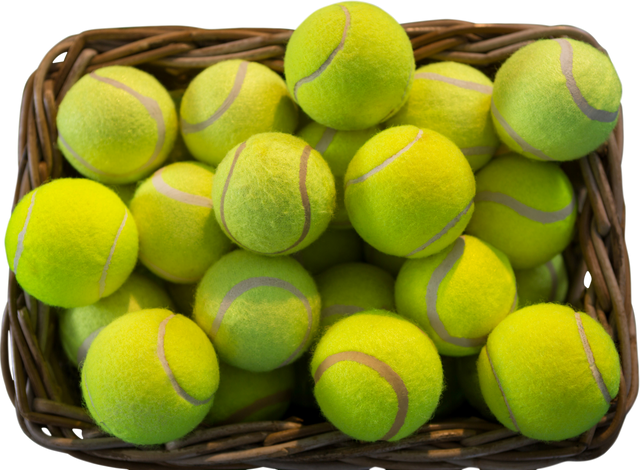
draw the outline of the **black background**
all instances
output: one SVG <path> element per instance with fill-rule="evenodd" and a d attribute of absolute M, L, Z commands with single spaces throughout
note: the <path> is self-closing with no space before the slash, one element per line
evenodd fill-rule
<path fill-rule="evenodd" d="M 10 129 L 14 128 L 20 90 L 27 75 L 47 48 L 60 37 L 88 26 L 139 23 L 151 23 L 159 21 L 183 22 L 211 26 L 235 24 L 263 24 L 292 26 L 310 10 L 321 3 L 300 1 L 289 4 L 267 2 L 257 7 L 245 2 L 226 4 L 215 2 L 198 2 L 199 8 L 193 8 L 194 3 L 186 4 L 189 8 L 182 9 L 180 4 L 173 4 L 169 12 L 162 12 L 149 3 L 143 10 L 127 8 L 125 13 L 114 4 L 106 8 L 97 4 L 95 10 L 88 5 L 69 9 L 62 18 L 61 4 L 42 4 L 51 7 L 50 13 L 41 7 L 34 12 L 27 12 L 12 22 L 4 41 L 5 67 L 2 75 L 8 76 L 3 95 L 3 115 L 2 175 L 3 198 L 8 207 L 14 170 L 14 152 Z M 632 25 L 629 12 L 599 8 L 575 7 L 565 13 L 557 9 L 538 9 L 525 14 L 493 9 L 466 9 L 458 4 L 447 6 L 433 2 L 380 2 L 402 20 L 450 15 L 461 16 L 475 20 L 527 20 L 547 22 L 572 22 L 594 32 L 611 51 L 628 88 L 630 81 L 632 63 L 630 42 Z M 23 437 L 14 419 L 12 410 L 7 401 L 0 404 L 0 447 L 2 461 L 7 463 L 15 458 L 14 465 L 35 468 L 63 465 L 65 469 L 91 468 L 78 462 L 42 450 Z M 637 410 L 627 424 L 622 437 L 610 456 L 589 466 L 589 469 L 628 467 L 621 462 L 637 451 L 640 418 Z M 634 168 L 627 164 L 626 171 L 627 185 L 636 178 Z M 35 14 L 42 19 L 29 19 L 30 14 Z M 633 200 L 633 184 L 631 192 Z"/>

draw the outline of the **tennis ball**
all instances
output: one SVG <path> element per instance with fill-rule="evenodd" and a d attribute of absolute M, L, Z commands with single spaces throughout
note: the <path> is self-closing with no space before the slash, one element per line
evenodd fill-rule
<path fill-rule="evenodd" d="M 190 161 L 194 159 L 187 147 L 181 132 L 177 132 L 175 143 L 165 162 L 165 165 L 182 161 Z M 174 104 L 176 110 L 176 114 L 179 115 L 182 99 L 186 90 L 184 89 L 177 89 L 169 92 Z"/>
<path fill-rule="evenodd" d="M 480 71 L 469 65 L 452 62 L 439 62 L 420 67 L 415 73 L 414 82 L 405 105 L 391 118 L 385 124 L 386 126 L 405 125 L 409 124 L 439 132 L 459 147 L 467 159 L 473 171 L 477 171 L 491 159 L 500 144 L 499 140 L 493 125 L 490 110 L 493 85 L 490 79 Z"/>
<path fill-rule="evenodd" d="M 122 286 L 115 292 L 92 305 L 62 310 L 58 313 L 60 339 L 64 350 L 68 358 L 74 365 L 79 366 L 83 363 L 89 348 L 93 341 L 100 331 L 114 320 L 127 313 L 154 308 L 164 308 L 174 311 L 173 303 L 163 288 L 151 279 L 138 273 L 133 272 Z"/>
<path fill-rule="evenodd" d="M 364 243 L 364 257 L 366 262 L 379 267 L 387 271 L 395 278 L 396 278 L 402 266 L 406 260 L 406 258 L 385 254 L 377 250 L 367 243 Z"/>
<path fill-rule="evenodd" d="M 612 339 L 598 322 L 585 314 L 557 304 L 541 304 L 523 308 L 506 318 L 491 334 L 478 359 L 478 374 L 483 397 L 495 417 L 506 427 L 527 437 L 544 441 L 557 441 L 575 437 L 595 426 L 608 411 L 611 402 L 618 394 L 620 378 L 620 360 Z"/>
<path fill-rule="evenodd" d="M 403 28 L 388 14 L 376 6 L 361 2 L 343 2 L 319 9 L 311 15 L 295 30 L 288 43 L 285 54 L 284 67 L 287 86 L 294 99 L 314 121 L 339 130 L 358 130 L 372 127 L 388 118 L 400 109 L 406 98 L 411 87 L 415 64 L 411 42 Z"/>
<path fill-rule="evenodd" d="M 292 257 L 302 264 L 303 267 L 312 274 L 317 274 L 324 271 L 329 268 L 338 264 L 363 261 L 363 244 L 362 240 L 354 230 L 344 229 L 334 229 L 328 228 L 318 239 L 305 248 L 293 254 Z"/>
<path fill-rule="evenodd" d="M 88 352 L 81 374 L 81 384 L 84 403 L 95 422 L 103 431 L 126 442 L 138 445 L 162 444 L 183 437 L 200 424 L 211 408 L 219 382 L 219 372 L 216 354 L 208 338 L 193 321 L 164 309 L 149 309 L 127 314 L 115 320 L 98 334 Z"/>
<path fill-rule="evenodd" d="M 294 370 L 292 365 L 265 372 L 250 372 L 220 362 L 220 385 L 215 395 L 214 404 L 202 423 L 209 425 L 223 425 L 246 422 L 278 420 L 282 418 L 291 400 L 294 386 Z"/>
<path fill-rule="evenodd" d="M 209 336 L 221 360 L 236 367 L 255 372 L 263 372 L 284 366 L 294 361 L 309 347 L 318 328 L 320 312 L 320 300 L 314 280 L 298 262 L 288 257 L 266 257 L 242 250 L 237 250 L 225 255 L 209 269 L 199 284 L 196 293 L 194 312 L 194 319 Z"/>
<path fill-rule="evenodd" d="M 209 267 L 225 253 L 231 249 L 231 243 L 217 223 L 212 208 L 211 192 L 214 178 L 214 169 L 199 162 L 178 162 L 161 168 L 139 186 L 130 204 L 130 208 L 138 226 L 140 241 L 139 257 L 141 262 L 157 276 L 174 283 L 191 284 L 198 282 Z"/>
<path fill-rule="evenodd" d="M 317 239 L 327 227 L 331 219 L 335 205 L 335 191 L 334 180 L 329 167 L 320 154 L 299 138 L 284 133 L 264 133 L 255 135 L 230 151 L 219 166 L 213 184 L 212 198 L 216 217 L 220 225 L 231 239 L 242 248 L 266 255 L 276 255 L 289 254 L 302 249 Z"/>
<path fill-rule="evenodd" d="M 137 188 L 137 186 L 134 182 L 133 184 L 128 184 L 118 185 L 114 184 L 108 185 L 110 184 L 105 184 L 105 186 L 115 192 L 118 196 L 125 204 L 128 208 Z"/>
<path fill-rule="evenodd" d="M 315 383 L 314 394 L 324 416 L 341 431 L 357 440 L 368 441 L 386 440 L 396 441 L 411 434 L 428 421 L 436 408 L 443 388 L 443 372 L 441 360 L 431 340 L 415 325 L 394 314 L 379 309 L 353 315 L 333 325 L 319 341 L 312 358 L 311 370 Z"/>
<path fill-rule="evenodd" d="M 322 155 L 329 165 L 335 179 L 336 187 L 336 209 L 330 225 L 331 228 L 350 228 L 351 224 L 344 203 L 344 177 L 349 163 L 358 150 L 372 137 L 381 130 L 377 126 L 367 129 L 355 131 L 340 131 L 315 123 L 310 123 L 296 134 L 304 140 Z"/>
<path fill-rule="evenodd" d="M 188 317 L 192 317 L 194 302 L 195 304 L 195 295 L 197 287 L 197 283 L 189 284 L 181 284 L 166 282 L 167 291 L 177 308 L 177 311 Z"/>
<path fill-rule="evenodd" d="M 464 403 L 465 399 L 457 374 L 457 366 L 458 358 L 446 356 L 440 356 L 442 362 L 444 378 L 444 382 L 442 395 L 434 414 L 434 418 L 440 418 L 452 415 Z"/>
<path fill-rule="evenodd" d="M 188 149 L 195 158 L 216 167 L 231 149 L 255 134 L 267 132 L 278 132 L 293 133 L 297 125 L 297 108 L 289 94 L 284 80 L 276 73 L 262 64 L 241 60 L 227 60 L 208 67 L 191 81 L 184 94 L 180 107 L 181 132 Z"/>
<path fill-rule="evenodd" d="M 457 380 L 467 402 L 477 410 L 486 419 L 495 420 L 495 418 L 489 409 L 482 395 L 478 374 L 477 366 L 477 362 L 479 355 L 474 355 L 456 358 L 456 372 Z"/>
<path fill-rule="evenodd" d="M 399 314 L 417 323 L 433 340 L 440 354 L 452 356 L 461 356 L 477 354 L 485 343 L 488 335 L 517 305 L 515 276 L 507 257 L 497 249 L 474 237 L 466 235 L 458 238 L 451 246 L 428 258 L 406 261 L 397 277 L 395 289 L 396 306 Z"/>
<path fill-rule="evenodd" d="M 514 271 L 517 285 L 520 307 L 541 303 L 552 302 L 563 303 L 566 298 L 569 286 L 568 275 L 562 254 L 558 254 L 549 261 L 542 265 L 530 269 Z"/>
<path fill-rule="evenodd" d="M 314 385 L 314 381 L 310 371 L 310 365 L 312 356 L 310 347 L 299 359 L 295 361 L 293 365 L 295 380 L 291 403 L 295 407 L 309 408 L 314 410 L 314 412 L 318 410 L 318 406 L 313 393 Z"/>
<path fill-rule="evenodd" d="M 94 71 L 84 76 L 73 85 L 60 104 L 57 116 L 58 146 L 71 165 L 84 176 L 106 183 L 122 184 L 134 182 L 150 174 L 165 161 L 174 144 L 177 133 L 177 116 L 174 104 L 167 90 L 151 75 L 133 67 L 121 66 L 109 66 Z"/>
<path fill-rule="evenodd" d="M 565 161 L 580 158 L 594 150 L 604 142 L 617 123 L 622 91 L 620 80 L 609 58 L 591 45 L 568 38 L 557 38 L 537 41 L 520 49 L 507 59 L 496 74 L 492 104 L 492 116 L 499 137 L 514 151 L 537 160 Z"/>
<path fill-rule="evenodd" d="M 27 292 L 48 305 L 69 308 L 90 305 L 111 294 L 121 287 L 135 267 L 138 251 L 138 230 L 129 210 L 113 191 L 98 183 L 84 179 L 58 179 L 40 186 L 23 197 L 12 213 L 5 236 L 5 248 L 9 267 L 15 273 L 18 283 Z"/>
<path fill-rule="evenodd" d="M 391 311 L 395 311 L 394 292 L 394 279 L 389 273 L 378 267 L 362 263 L 346 263 L 334 266 L 319 274 L 315 278 L 322 302 L 321 319 L 320 327 L 322 331 L 342 319 L 359 312 L 377 309 Z"/>
<path fill-rule="evenodd" d="M 566 248 L 572 239 L 577 212 L 577 206 L 573 188 L 569 179 L 559 166 L 553 163 L 536 161 L 512 153 L 495 158 L 476 174 L 476 183 L 477 193 L 475 198 L 476 210 L 465 232 L 484 240 L 502 251 L 508 256 L 512 266 L 516 270 L 533 268 L 548 261 Z"/>
<path fill-rule="evenodd" d="M 389 255 L 411 258 L 426 257 L 441 250 L 452 243 L 463 231 L 472 215 L 474 206 L 475 184 L 473 172 L 461 151 L 449 140 L 437 132 L 408 125 L 389 128 L 370 139 L 356 154 L 349 165 L 345 178 L 345 202 L 350 219 L 355 229 L 364 240 L 378 250 Z"/>

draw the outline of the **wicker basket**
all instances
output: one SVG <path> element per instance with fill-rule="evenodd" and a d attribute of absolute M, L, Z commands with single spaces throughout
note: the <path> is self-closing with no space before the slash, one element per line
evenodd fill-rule
<path fill-rule="evenodd" d="M 115 468 L 158 469 L 170 467 L 235 469 L 266 466 L 281 469 L 358 469 L 374 467 L 402 470 L 477 467 L 484 469 L 537 469 L 570 460 L 589 460 L 600 456 L 612 446 L 638 393 L 638 362 L 634 315 L 631 303 L 630 270 L 624 235 L 625 217 L 621 172 L 623 132 L 622 118 L 604 146 L 580 160 L 562 165 L 573 182 L 580 205 L 575 240 L 564 253 L 570 276 L 569 302 L 599 321 L 614 338 L 622 360 L 621 389 L 608 414 L 594 428 L 575 439 L 547 444 L 520 436 L 498 424 L 481 419 L 469 407 L 452 419 L 431 421 L 412 436 L 397 442 L 362 443 L 352 440 L 316 416 L 292 408 L 288 420 L 200 428 L 187 437 L 158 447 L 139 449 L 101 433 L 81 406 L 71 368 L 62 360 L 51 309 L 22 291 L 12 273 L 9 279 L 9 296 L 1 327 L 1 366 L 7 392 L 18 412 L 19 425 L 30 438 L 44 447 L 70 454 L 76 458 Z M 283 73 L 283 54 L 292 31 L 280 29 L 242 29 L 210 30 L 182 27 L 149 27 L 87 31 L 62 41 L 47 54 L 26 84 L 20 120 L 19 169 L 13 205 L 26 193 L 50 179 L 76 174 L 56 149 L 56 113 L 63 96 L 81 76 L 97 68 L 113 64 L 134 65 L 154 74 L 170 89 L 182 88 L 204 67 L 226 59 L 239 58 L 261 62 L 279 73 Z M 455 21 L 429 21 L 403 25 L 411 38 L 418 66 L 439 59 L 473 64 L 492 78 L 502 62 L 517 49 L 541 37 L 571 37 L 601 48 L 592 36 L 577 28 L 512 24 L 481 25 Z M 587 290 L 582 281 L 588 270 L 593 280 Z M 65 51 L 65 61 L 53 63 Z M 82 430 L 82 440 L 72 431 Z M 14 360 L 10 365 L 9 346 Z"/>

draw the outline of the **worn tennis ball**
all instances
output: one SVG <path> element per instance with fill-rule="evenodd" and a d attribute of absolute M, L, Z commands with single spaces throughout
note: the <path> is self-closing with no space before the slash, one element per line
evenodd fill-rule
<path fill-rule="evenodd" d="M 395 311 L 394 290 L 395 280 L 389 273 L 378 267 L 363 263 L 344 263 L 332 267 L 315 276 L 316 283 L 322 300 L 321 320 L 320 327 L 322 331 L 340 320 L 356 313 L 371 310 L 379 310 Z"/>
<path fill-rule="evenodd" d="M 90 305 L 111 294 L 121 287 L 135 267 L 138 253 L 138 230 L 129 210 L 115 193 L 99 183 L 86 179 L 65 179 L 52 180 L 30 192 L 22 198 L 12 213 L 5 236 L 5 248 L 9 267 L 15 274 L 18 282 L 25 291 L 43 302 L 52 306 L 68 308 Z"/>
<path fill-rule="evenodd" d="M 408 124 L 437 131 L 454 142 L 461 150 L 467 159 L 473 171 L 477 171 L 490 160 L 499 146 L 500 142 L 493 125 L 490 110 L 493 85 L 488 77 L 472 66 L 454 62 L 437 62 L 418 68 L 415 73 L 414 82 L 405 105 L 391 118 L 385 122 L 385 126 L 404 125 Z"/>
<path fill-rule="evenodd" d="M 230 151 L 217 169 L 213 185 L 212 196 L 216 218 L 225 232 L 237 245 L 260 254 L 271 255 L 289 254 L 301 250 L 317 239 L 329 225 L 335 205 L 335 192 L 334 179 L 329 167 L 320 154 L 298 137 L 282 133 L 264 133 L 255 135 Z"/>
<path fill-rule="evenodd" d="M 345 203 L 353 226 L 360 236 L 368 243 L 381 252 L 396 256 L 411 258 L 426 257 L 443 249 L 461 235 L 472 215 L 474 206 L 475 184 L 473 172 L 461 151 L 448 139 L 434 131 L 407 125 L 389 128 L 370 139 L 356 154 L 349 165 L 345 178 Z"/>
<path fill-rule="evenodd" d="M 220 385 L 215 395 L 214 404 L 202 423 L 209 425 L 224 425 L 245 422 L 276 420 L 281 419 L 287 409 L 292 397 L 295 378 L 293 365 L 291 365 L 266 372 L 251 372 L 228 365 L 220 362 Z"/>
<path fill-rule="evenodd" d="M 320 298 L 313 278 L 298 262 L 288 256 L 268 257 L 242 250 L 237 250 L 225 255 L 209 269 L 197 287 L 194 311 L 194 318 L 200 327 L 206 332 L 213 343 L 221 360 L 236 367 L 255 372 L 263 372 L 285 366 L 294 361 L 309 347 L 318 328 L 320 312 Z"/>
<path fill-rule="evenodd" d="M 197 162 L 177 162 L 161 168 L 139 186 L 130 204 L 130 208 L 138 227 L 140 239 L 139 260 L 152 272 L 163 279 L 176 283 L 191 284 L 199 281 L 209 267 L 231 248 L 231 243 L 217 223 L 212 206 L 211 194 L 215 171 L 207 165 Z"/>
<path fill-rule="evenodd" d="M 334 176 L 336 185 L 336 209 L 330 225 L 331 228 L 352 228 L 344 203 L 344 178 L 348 165 L 353 157 L 362 146 L 381 129 L 377 126 L 367 129 L 355 131 L 340 131 L 312 122 L 300 130 L 297 135 L 304 140 L 322 155 L 329 165 Z"/>
<path fill-rule="evenodd" d="M 610 403 L 618 394 L 620 379 L 620 360 L 612 339 L 598 322 L 585 314 L 557 304 L 541 304 L 523 308 L 506 318 L 491 334 L 478 359 L 478 374 L 483 397 L 495 417 L 506 427 L 527 437 L 544 441 L 557 441 L 575 437 L 596 425 L 609 409 Z"/>
<path fill-rule="evenodd" d="M 567 38 L 558 38 L 537 41 L 522 48 L 509 57 L 500 68 L 496 75 L 492 100 L 492 116 L 498 135 L 511 149 L 532 159 L 562 161 L 577 159 L 594 150 L 604 142 L 617 123 L 622 91 L 620 80 L 608 56 L 587 43 Z"/>
<path fill-rule="evenodd" d="M 162 444 L 183 437 L 199 425 L 210 410 L 219 382 L 219 372 L 216 354 L 206 335 L 193 321 L 164 309 L 150 309 L 127 314 L 117 319 L 98 334 L 89 350 L 82 369 L 81 382 L 84 403 L 95 422 L 104 432 L 136 445 Z"/>
<path fill-rule="evenodd" d="M 402 266 L 406 260 L 406 258 L 385 254 L 377 250 L 367 243 L 364 243 L 364 258 L 367 263 L 377 266 L 387 271 L 395 278 L 396 278 Z"/>
<path fill-rule="evenodd" d="M 177 112 L 168 91 L 151 75 L 133 67 L 123 66 L 110 66 L 98 69 L 84 76 L 74 84 L 62 100 L 57 114 L 58 146 L 71 165 L 84 176 L 106 183 L 124 184 L 134 182 L 148 175 L 163 164 L 174 144 L 177 133 Z"/>
<path fill-rule="evenodd" d="M 293 133 L 296 129 L 298 117 L 297 107 L 290 96 L 284 81 L 279 75 L 264 65 L 256 62 L 240 60 L 227 60 L 208 67 L 191 81 L 184 94 L 180 107 L 181 133 L 190 152 L 195 158 L 216 167 L 231 149 L 255 134 L 267 132 L 278 132 Z"/>
<path fill-rule="evenodd" d="M 504 252 L 508 256 L 512 266 L 516 270 L 533 268 L 545 263 L 566 248 L 572 239 L 577 212 L 577 206 L 573 188 L 568 177 L 557 164 L 532 160 L 516 154 L 511 153 L 494 159 L 475 175 L 477 192 L 475 199 L 476 210 L 465 231 L 487 242 Z"/>
<path fill-rule="evenodd" d="M 378 309 L 353 315 L 333 325 L 318 342 L 311 364 L 311 370 L 315 383 L 314 394 L 324 416 L 341 431 L 357 440 L 368 441 L 386 440 L 396 441 L 411 434 L 430 419 L 439 401 L 443 386 L 443 372 L 441 360 L 432 342 L 418 327 L 395 314 Z"/>
<path fill-rule="evenodd" d="M 81 366 L 93 341 L 100 331 L 113 321 L 127 313 L 154 308 L 163 308 L 175 311 L 174 304 L 164 289 L 149 277 L 133 272 L 122 286 L 115 292 L 109 296 L 101 299 L 92 305 L 62 310 L 58 313 L 59 331 L 62 347 L 70 361 L 77 366 Z"/>
<path fill-rule="evenodd" d="M 284 60 L 285 75 L 288 88 L 295 100 L 313 120 L 331 128 L 342 130 L 366 129 L 376 125 L 393 115 L 403 104 L 411 87 L 415 64 L 411 42 L 403 28 L 388 14 L 376 6 L 361 2 L 341 2 L 318 10 L 311 15 L 295 30 L 288 43 Z"/>
<path fill-rule="evenodd" d="M 569 284 L 567 271 L 562 254 L 558 254 L 544 264 L 530 269 L 513 271 L 515 272 L 520 307 L 541 303 L 552 302 L 564 303 L 568 292 Z"/>
<path fill-rule="evenodd" d="M 329 268 L 338 264 L 363 261 L 363 241 L 353 229 L 334 229 L 328 228 L 318 239 L 305 248 L 293 254 L 292 257 L 299 261 L 307 271 L 314 275 L 322 272 Z"/>
<path fill-rule="evenodd" d="M 452 356 L 463 356 L 477 354 L 485 343 L 488 335 L 508 314 L 515 310 L 517 304 L 515 276 L 507 257 L 497 249 L 475 237 L 464 235 L 442 251 L 430 257 L 405 262 L 396 280 L 395 291 L 396 306 L 399 314 L 417 323 L 433 340 L 440 354 Z"/>

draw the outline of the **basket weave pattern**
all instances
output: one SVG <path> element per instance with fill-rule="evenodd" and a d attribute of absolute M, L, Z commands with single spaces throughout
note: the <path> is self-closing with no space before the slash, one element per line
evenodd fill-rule
<path fill-rule="evenodd" d="M 90 462 L 116 468 L 157 469 L 171 467 L 225 469 L 264 467 L 283 469 L 351 470 L 374 467 L 402 470 L 478 467 L 484 469 L 538 469 L 569 460 L 589 460 L 600 456 L 612 446 L 638 393 L 638 360 L 634 312 L 631 303 L 630 268 L 624 235 L 625 215 L 621 171 L 623 131 L 622 118 L 602 148 L 579 160 L 563 165 L 574 186 L 580 204 L 575 239 L 564 254 L 570 276 L 569 303 L 598 320 L 613 337 L 623 362 L 620 394 L 597 426 L 577 438 L 546 444 L 519 435 L 495 423 L 471 415 L 431 421 L 412 436 L 397 442 L 358 443 L 324 422 L 312 424 L 290 416 L 287 420 L 200 428 L 185 438 L 159 447 L 140 449 L 101 433 L 81 405 L 75 385 L 60 355 L 54 311 L 21 290 L 12 272 L 9 279 L 9 294 L 0 332 L 0 362 L 7 392 L 15 407 L 21 428 L 36 443 Z M 52 48 L 26 83 L 22 103 L 19 137 L 19 169 L 13 205 L 24 195 L 48 180 L 76 174 L 57 150 L 56 113 L 64 94 L 83 75 L 106 65 L 134 65 L 152 73 L 169 89 L 183 88 L 203 68 L 226 59 L 256 60 L 283 74 L 283 56 L 291 29 L 242 29 L 208 30 L 184 27 L 148 27 L 87 31 L 64 40 Z M 410 37 L 418 66 L 434 60 L 450 60 L 471 64 L 493 77 L 500 64 L 517 49 L 539 38 L 570 37 L 602 49 L 592 36 L 578 28 L 512 24 L 481 24 L 444 20 L 403 24 Z M 589 288 L 585 288 L 583 278 L 588 271 L 593 278 Z M 81 439 L 72 430 L 83 430 Z M 63 62 L 55 60 L 66 52 Z"/>

